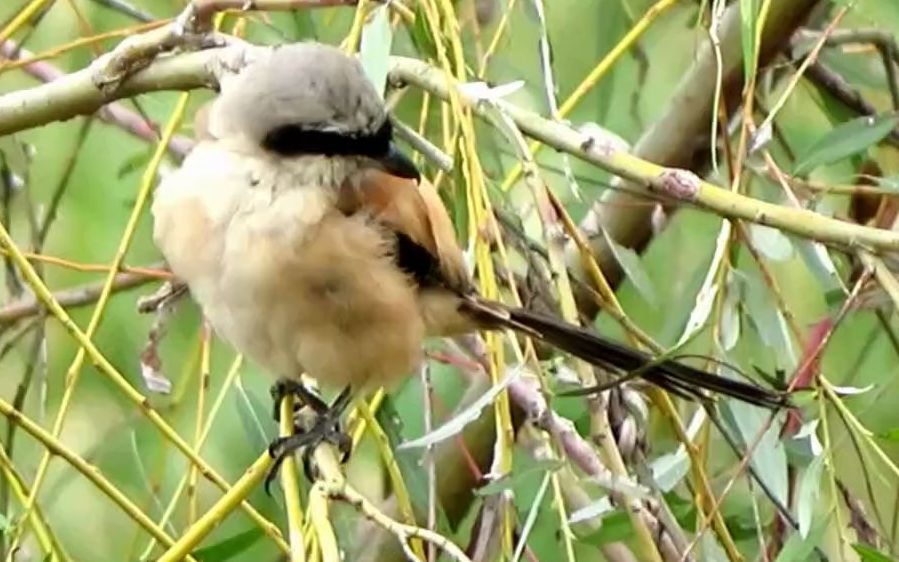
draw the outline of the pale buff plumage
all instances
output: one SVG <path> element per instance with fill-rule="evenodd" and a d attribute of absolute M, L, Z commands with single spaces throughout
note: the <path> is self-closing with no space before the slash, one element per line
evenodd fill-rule
<path fill-rule="evenodd" d="M 276 162 L 248 147 L 229 146 L 227 142 L 208 140 L 197 146 L 180 169 L 159 185 L 153 207 L 155 238 L 176 276 L 185 280 L 217 333 L 278 377 L 295 377 L 306 371 L 327 385 L 381 385 L 412 372 L 420 357 L 426 327 L 413 283 L 390 260 L 391 245 L 382 228 L 363 213 L 348 216 L 335 209 L 339 190 L 310 181 L 304 172 L 312 163 Z"/>
<path fill-rule="evenodd" d="M 299 43 L 266 52 L 223 87 L 220 96 L 198 116 L 198 143 L 178 170 L 167 176 L 157 189 L 153 205 L 154 237 L 176 277 L 185 281 L 215 330 L 238 350 L 279 378 L 298 377 L 304 370 L 330 388 L 349 384 L 359 390 L 390 383 L 411 373 L 421 358 L 423 339 L 430 335 L 451 335 L 479 329 L 512 328 L 544 339 L 596 365 L 628 371 L 641 368 L 652 358 L 565 322 L 482 300 L 472 287 L 447 212 L 431 185 L 389 175 L 376 155 L 314 153 L 317 147 L 306 147 L 304 155 L 285 156 L 263 148 L 269 132 L 285 126 L 350 136 L 377 132 L 386 118 L 382 102 L 357 62 L 331 47 Z M 667 360 L 641 372 L 645 379 L 683 395 L 701 395 L 700 388 L 722 392 L 760 405 L 777 406 L 783 403 L 781 395 Z M 412 241 L 436 277 L 420 286 L 399 267 L 394 255 L 399 234 Z"/>
<path fill-rule="evenodd" d="M 296 45 L 278 49 L 247 69 L 242 80 L 196 115 L 197 144 L 178 170 L 168 175 L 156 190 L 153 206 L 154 237 L 175 275 L 185 281 L 217 333 L 277 377 L 291 378 L 306 372 L 328 386 L 368 387 L 386 384 L 413 371 L 421 357 L 423 338 L 474 327 L 457 312 L 458 296 L 445 291 L 423 296 L 392 260 L 393 240 L 384 225 L 408 234 L 412 240 L 445 257 L 441 269 L 454 286 L 466 287 L 468 279 L 449 219 L 432 186 L 387 175 L 373 168 L 364 158 L 311 156 L 281 158 L 259 147 L 259 140 L 275 120 L 333 122 L 336 115 L 347 119 L 346 128 L 370 128 L 386 117 L 371 86 L 323 100 L 320 95 L 364 78 L 358 65 L 332 64 L 323 78 L 297 72 L 264 72 L 270 66 L 346 61 L 344 56 L 320 45 Z"/>

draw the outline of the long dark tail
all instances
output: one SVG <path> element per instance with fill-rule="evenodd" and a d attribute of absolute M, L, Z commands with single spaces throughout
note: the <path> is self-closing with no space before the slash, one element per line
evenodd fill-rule
<path fill-rule="evenodd" d="M 499 327 L 506 327 L 546 341 L 559 348 L 596 366 L 632 373 L 666 390 L 681 396 L 691 398 L 706 399 L 701 390 L 706 390 L 732 397 L 759 406 L 776 409 L 788 405 L 787 395 L 751 384 L 730 379 L 670 360 L 655 361 L 652 356 L 618 343 L 566 322 L 522 309 L 509 307 L 493 302 L 475 301 L 466 303 L 463 309 L 482 323 Z M 585 395 L 604 389 L 606 384 L 598 387 L 578 389 L 564 395 Z M 620 380 L 628 379 L 628 375 L 624 375 Z"/>

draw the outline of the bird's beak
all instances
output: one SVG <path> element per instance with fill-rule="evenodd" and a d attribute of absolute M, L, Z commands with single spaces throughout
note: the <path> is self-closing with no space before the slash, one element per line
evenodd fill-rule
<path fill-rule="evenodd" d="M 396 176 L 409 179 L 413 179 L 418 183 L 420 180 L 420 173 L 416 166 L 411 159 L 399 150 L 393 142 L 390 142 L 388 152 L 375 160 L 386 172 Z"/>

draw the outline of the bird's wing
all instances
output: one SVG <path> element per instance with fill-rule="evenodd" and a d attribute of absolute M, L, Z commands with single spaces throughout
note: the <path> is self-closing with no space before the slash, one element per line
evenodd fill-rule
<path fill-rule="evenodd" d="M 397 236 L 397 261 L 400 266 L 411 274 L 423 285 L 441 285 L 460 294 L 468 294 L 471 289 L 471 283 L 461 249 L 456 241 L 452 222 L 435 188 L 424 178 L 417 184 L 413 180 L 397 177 L 378 170 L 367 170 L 342 186 L 338 204 L 343 213 L 352 214 L 359 212 L 369 213 Z"/>
<path fill-rule="evenodd" d="M 703 389 L 727 395 L 759 406 L 778 408 L 787 403 L 785 397 L 780 393 L 710 373 L 670 360 L 657 363 L 648 355 L 561 320 L 480 298 L 471 288 L 460 249 L 454 238 L 452 225 L 445 208 L 432 185 L 423 180 L 420 184 L 373 170 L 341 190 L 340 207 L 346 213 L 368 212 L 397 236 L 397 262 L 402 268 L 416 276 L 423 287 L 440 285 L 451 290 L 420 291 L 419 304 L 429 334 L 451 335 L 479 328 L 509 328 L 545 341 L 594 365 L 623 371 L 630 374 L 618 379 L 618 383 L 637 375 L 680 396 L 704 398 Z M 582 389 L 576 393 L 587 394 L 604 390 L 604 386 Z"/>

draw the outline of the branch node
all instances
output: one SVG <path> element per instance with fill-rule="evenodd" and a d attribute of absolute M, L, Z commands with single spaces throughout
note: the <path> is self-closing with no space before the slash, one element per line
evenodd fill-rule
<path fill-rule="evenodd" d="M 697 197 L 701 183 L 701 179 L 694 173 L 688 170 L 678 169 L 670 168 L 672 169 L 666 169 L 650 182 L 650 186 L 654 191 L 681 201 L 694 202 Z"/>
<path fill-rule="evenodd" d="M 120 43 L 108 56 L 108 62 L 100 66 L 91 76 L 94 85 L 100 90 L 104 97 L 109 97 L 117 90 L 124 80 L 148 66 L 161 54 L 179 49 L 188 50 L 199 50 L 227 45 L 228 41 L 211 29 L 199 16 L 198 8 L 191 1 L 171 24 L 145 33 L 129 37 Z"/>

